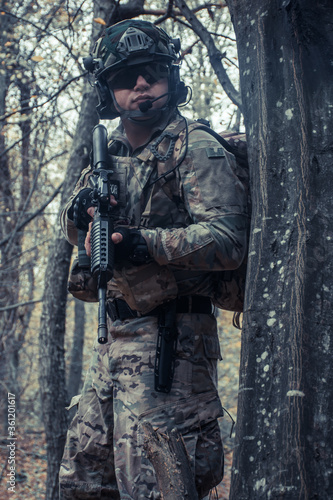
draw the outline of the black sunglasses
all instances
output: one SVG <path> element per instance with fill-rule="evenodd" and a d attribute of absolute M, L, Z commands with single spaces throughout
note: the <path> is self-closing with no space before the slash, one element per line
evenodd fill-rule
<path fill-rule="evenodd" d="M 107 79 L 108 86 L 111 90 L 124 89 L 131 89 L 135 87 L 138 77 L 141 76 L 145 79 L 148 84 L 151 85 L 164 78 L 167 78 L 169 75 L 169 68 L 167 65 L 160 63 L 150 63 L 150 64 L 133 67 L 128 67 L 120 70 L 110 75 Z"/>

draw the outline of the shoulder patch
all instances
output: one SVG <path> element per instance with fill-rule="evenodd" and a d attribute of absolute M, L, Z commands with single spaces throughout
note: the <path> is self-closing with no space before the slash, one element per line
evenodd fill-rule
<path fill-rule="evenodd" d="M 223 148 L 221 147 L 206 147 L 206 153 L 208 158 L 225 157 L 225 153 Z"/>

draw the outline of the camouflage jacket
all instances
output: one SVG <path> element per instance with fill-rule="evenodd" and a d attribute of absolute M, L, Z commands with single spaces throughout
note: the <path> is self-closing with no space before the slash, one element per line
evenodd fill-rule
<path fill-rule="evenodd" d="M 132 152 L 121 125 L 111 134 L 109 150 L 112 160 L 112 168 L 121 185 L 121 193 L 115 217 L 115 224 L 138 228 L 145 239 L 154 262 L 147 266 L 125 266 L 125 270 L 116 268 L 114 277 L 108 285 L 109 296 L 125 298 L 131 307 L 141 309 L 130 296 L 137 286 L 139 294 L 146 294 L 145 303 L 141 308 L 143 313 L 159 303 L 179 295 L 198 294 L 213 297 L 215 271 L 235 269 L 240 265 L 246 252 L 248 219 L 247 214 L 247 196 L 232 167 L 233 156 L 224 150 L 214 137 L 205 131 L 192 127 L 193 122 L 176 113 L 164 130 L 155 130 L 151 139 L 146 145 Z M 92 168 L 88 167 L 82 174 L 61 216 L 62 230 L 70 243 L 77 244 L 77 230 L 67 214 L 77 193 L 91 182 Z M 150 287 L 156 285 L 160 277 L 160 295 Z M 165 178 L 161 175 L 171 171 Z M 141 285 L 147 279 L 146 286 Z M 124 289 L 124 279 L 127 284 Z"/>

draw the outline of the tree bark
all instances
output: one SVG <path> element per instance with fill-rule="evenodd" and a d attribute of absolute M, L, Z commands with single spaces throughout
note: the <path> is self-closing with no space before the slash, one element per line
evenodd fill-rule
<path fill-rule="evenodd" d="M 333 33 L 331 27 L 333 8 L 330 1 L 290 0 L 278 3 L 272 0 L 249 2 L 245 0 L 228 0 L 236 33 L 239 56 L 243 108 L 247 134 L 253 208 L 242 344 L 237 429 L 237 446 L 235 450 L 230 499 L 284 498 L 289 499 L 331 498 L 333 487 L 332 461 L 333 449 L 333 378 L 330 347 L 333 333 L 331 307 L 333 301 L 332 196 L 333 170 L 332 112 L 333 106 Z"/>
<path fill-rule="evenodd" d="M 0 420 L 5 432 L 8 425 L 7 402 L 7 393 L 15 394 L 16 408 L 20 408 L 21 387 L 18 379 L 19 357 L 26 330 L 20 321 L 22 315 L 32 309 L 21 310 L 17 307 L 11 309 L 11 305 L 19 303 L 20 261 L 22 246 L 23 234 L 17 230 L 18 222 L 21 216 L 20 212 L 28 196 L 30 186 L 29 169 L 30 171 L 31 124 L 30 120 L 31 110 L 27 108 L 25 118 L 19 125 L 21 130 L 20 150 L 19 159 L 13 168 L 6 150 L 8 137 L 8 124 L 3 117 L 6 113 L 6 102 L 11 81 L 13 82 L 19 92 L 21 102 L 30 98 L 30 85 L 22 87 L 20 80 L 16 78 L 15 70 L 19 65 L 18 61 L 16 67 L 5 62 L 10 58 L 15 58 L 18 54 L 19 46 L 14 37 L 16 20 L 3 12 L 0 21 L 0 43 L 3 48 L 1 56 L 2 60 L 2 67 L 0 77 L 0 117 L 2 117 L 2 130 L 0 137 L 0 241 L 7 240 L 1 245 L 0 280 L 0 302 L 2 310 L 0 314 L 0 381 Z M 20 188 L 19 198 L 15 192 L 15 182 Z M 4 2 L 0 2 L 3 8 Z"/>
<path fill-rule="evenodd" d="M 65 442 L 68 422 L 65 405 L 68 398 L 66 388 L 64 347 L 67 289 L 67 282 L 71 257 L 73 247 L 64 239 L 60 227 L 55 228 L 53 241 L 50 246 L 45 278 L 44 296 L 39 338 L 40 349 L 39 354 L 39 380 L 41 393 L 42 415 L 46 434 L 48 469 L 46 489 L 46 500 L 55 500 L 59 498 L 58 487 L 59 467 Z M 92 131 L 99 119 L 96 111 L 97 97 L 88 80 L 84 87 L 80 113 L 67 170 L 65 175 L 62 192 L 61 205 L 65 203 L 70 196 L 81 171 L 88 165 L 92 142 Z M 143 0 L 138 0 L 117 8 L 114 3 L 106 0 L 94 3 L 94 19 L 102 18 L 107 25 L 112 25 L 120 18 L 132 17 L 139 14 L 139 10 L 143 8 Z M 103 30 L 100 23 L 93 23 L 92 46 Z M 132 5 L 134 12 L 129 9 Z"/>
<path fill-rule="evenodd" d="M 74 299 L 74 313 L 75 319 L 73 341 L 70 359 L 70 364 L 67 382 L 67 387 L 68 401 L 70 401 L 72 397 L 78 394 L 81 385 L 82 369 L 83 356 L 84 336 L 86 315 L 85 314 L 85 303 L 77 299 Z"/>
<path fill-rule="evenodd" d="M 144 447 L 147 453 L 148 458 L 151 462 L 155 470 L 158 486 L 164 500 L 183 500 L 185 499 L 194 500 L 198 499 L 195 482 L 188 455 L 184 443 L 180 434 L 176 429 L 171 431 L 170 435 L 158 433 L 153 428 L 150 423 L 146 422 L 143 426 L 145 437 Z"/>
<path fill-rule="evenodd" d="M 43 421 L 46 435 L 48 468 L 46 491 L 46 500 L 55 500 L 59 498 L 58 487 L 59 464 L 61 460 L 66 436 L 68 422 L 65 406 L 67 400 L 64 353 L 64 345 L 68 273 L 73 247 L 63 237 L 60 226 L 55 228 L 54 238 L 50 246 L 45 278 L 44 296 L 39 338 L 40 349 L 39 354 L 39 380 L 41 392 L 42 410 Z M 84 87 L 81 108 L 70 158 L 64 180 L 61 206 L 68 199 L 80 173 L 89 164 L 89 154 L 91 150 L 92 130 L 98 119 L 96 110 L 97 96 L 87 81 Z M 106 0 L 95 6 L 94 18 L 108 19 L 113 7 Z M 97 23 L 92 38 L 97 38 L 101 31 L 96 32 Z"/>

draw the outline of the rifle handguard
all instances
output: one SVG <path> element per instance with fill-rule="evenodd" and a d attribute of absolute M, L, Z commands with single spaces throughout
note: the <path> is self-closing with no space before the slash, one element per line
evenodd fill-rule
<path fill-rule="evenodd" d="M 98 280 L 98 287 L 106 288 L 108 281 L 113 277 L 114 257 L 114 245 L 111 239 L 111 236 L 113 232 L 113 225 L 109 217 L 97 214 L 93 221 L 91 233 L 91 270 L 93 277 Z"/>

